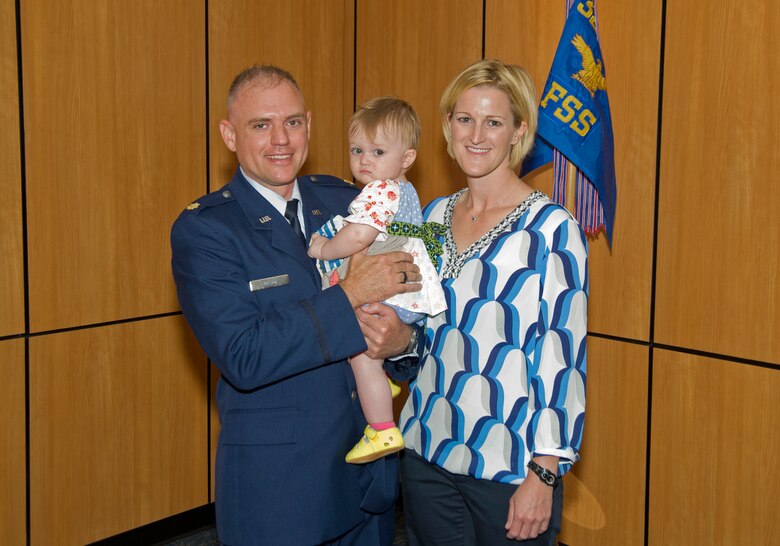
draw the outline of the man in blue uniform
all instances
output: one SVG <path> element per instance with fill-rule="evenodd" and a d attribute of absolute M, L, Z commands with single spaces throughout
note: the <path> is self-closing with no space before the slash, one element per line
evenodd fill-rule
<path fill-rule="evenodd" d="M 202 346 L 221 373 L 216 395 L 221 424 L 216 466 L 216 508 L 219 540 L 226 545 L 383 545 L 392 543 L 393 508 L 397 487 L 397 459 L 389 457 L 368 465 L 348 465 L 343 458 L 366 424 L 356 399 L 354 379 L 345 358 L 366 350 L 379 359 L 404 352 L 412 337 L 410 328 L 400 323 L 393 312 L 380 304 L 365 305 L 400 293 L 419 290 L 420 274 L 410 255 L 400 252 L 354 259 L 346 279 L 324 291 L 312 259 L 308 258 L 305 241 L 332 215 L 343 214 L 358 189 L 331 176 L 297 176 L 307 154 L 311 118 L 295 79 L 284 70 L 266 65 L 249 68 L 236 77 L 229 92 L 227 119 L 220 122 L 220 132 L 227 147 L 237 155 L 239 167 L 230 183 L 190 204 L 172 227 L 173 271 L 182 310 Z"/>

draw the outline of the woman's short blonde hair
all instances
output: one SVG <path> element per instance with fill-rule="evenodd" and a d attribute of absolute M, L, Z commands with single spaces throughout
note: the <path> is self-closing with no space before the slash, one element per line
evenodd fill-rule
<path fill-rule="evenodd" d="M 516 65 L 506 64 L 496 59 L 485 59 L 474 63 L 463 70 L 447 85 L 440 102 L 440 113 L 449 155 L 454 158 L 449 123 L 457 101 L 464 92 L 475 87 L 487 87 L 499 89 L 507 94 L 514 119 L 514 127 L 519 127 L 522 122 L 526 122 L 527 130 L 518 143 L 512 146 L 510 153 L 510 165 L 513 170 L 517 171 L 526 155 L 530 152 L 533 145 L 538 123 L 537 101 L 534 83 L 526 70 Z"/>

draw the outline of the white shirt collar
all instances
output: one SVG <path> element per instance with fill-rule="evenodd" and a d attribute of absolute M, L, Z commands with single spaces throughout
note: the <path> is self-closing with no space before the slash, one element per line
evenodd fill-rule
<path fill-rule="evenodd" d="M 287 201 L 282 196 L 270 189 L 255 181 L 244 171 L 242 167 L 239 167 L 241 173 L 253 188 L 263 197 L 284 217 Z M 291 199 L 296 199 L 299 201 L 298 216 L 301 226 L 305 226 L 305 221 L 301 196 L 298 184 L 296 179 L 293 183 L 293 189 Z"/>

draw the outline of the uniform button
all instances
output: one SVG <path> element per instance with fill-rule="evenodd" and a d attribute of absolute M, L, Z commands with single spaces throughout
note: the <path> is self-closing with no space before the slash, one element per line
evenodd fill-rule
<path fill-rule="evenodd" d="M 231 195 L 230 191 L 225 190 L 222 194 L 224 198 L 230 198 L 231 196 Z"/>
<path fill-rule="evenodd" d="M 357 394 L 356 390 L 352 390 L 351 395 L 351 399 L 354 400 L 357 398 Z"/>

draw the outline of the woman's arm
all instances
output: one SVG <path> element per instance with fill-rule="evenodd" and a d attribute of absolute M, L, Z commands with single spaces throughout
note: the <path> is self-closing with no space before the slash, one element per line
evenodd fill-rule
<path fill-rule="evenodd" d="M 553 488 L 543 482 L 536 474 L 529 472 L 524 481 L 518 486 L 510 500 L 507 520 L 505 526 L 507 530 L 507 538 L 517 540 L 533 539 L 544 533 L 548 528 L 552 513 L 553 497 Z M 540 456 L 532 459 L 538 464 L 553 473 L 557 473 L 558 457 Z"/>
<path fill-rule="evenodd" d="M 547 455 L 559 457 L 564 472 L 577 460 L 582 437 L 585 411 L 586 353 L 588 282 L 588 267 L 586 238 L 579 225 L 572 218 L 567 218 L 546 235 L 548 249 L 540 269 L 542 286 L 537 327 L 537 337 L 528 379 L 536 401 L 530 424 L 529 449 L 533 457 Z"/>
<path fill-rule="evenodd" d="M 548 237 L 548 249 L 541 271 L 542 288 L 540 301 L 536 347 L 528 378 L 536 404 L 531 422 L 528 447 L 533 461 L 557 475 L 560 463 L 566 471 L 577 459 L 582 437 L 585 407 L 586 351 L 588 278 L 586 237 L 575 220 L 566 219 Z M 509 503 L 506 526 L 508 538 L 519 540 L 535 538 L 547 530 L 552 512 L 553 488 L 543 482 L 531 471 L 527 470 L 525 479 L 517 488 Z"/>

